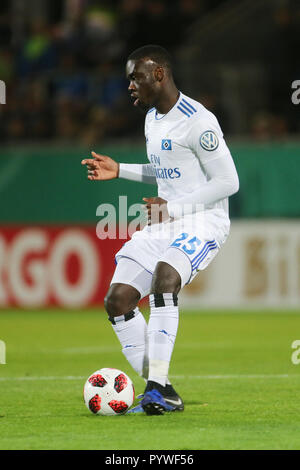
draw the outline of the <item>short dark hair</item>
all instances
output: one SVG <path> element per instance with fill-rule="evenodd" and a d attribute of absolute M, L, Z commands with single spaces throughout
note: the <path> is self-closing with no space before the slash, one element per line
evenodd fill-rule
<path fill-rule="evenodd" d="M 148 58 L 152 60 L 157 63 L 157 64 L 167 68 L 171 73 L 172 69 L 172 60 L 170 55 L 167 50 L 162 47 L 158 45 L 147 45 L 139 48 L 132 52 L 129 56 L 127 60 L 139 60 L 143 59 Z"/>

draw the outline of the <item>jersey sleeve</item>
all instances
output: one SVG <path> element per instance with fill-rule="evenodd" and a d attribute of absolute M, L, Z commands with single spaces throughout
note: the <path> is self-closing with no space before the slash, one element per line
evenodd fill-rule
<path fill-rule="evenodd" d="M 120 163 L 119 168 L 119 178 L 122 178 L 134 181 L 139 182 L 150 184 L 156 184 L 156 179 L 155 172 L 151 164 L 132 164 Z"/>
<path fill-rule="evenodd" d="M 200 163 L 204 164 L 216 158 L 222 157 L 230 152 L 224 139 L 222 131 L 215 116 L 211 115 L 211 119 L 204 121 L 200 119 L 196 120 L 191 127 L 187 137 L 187 143 L 189 147 L 198 158 Z"/>

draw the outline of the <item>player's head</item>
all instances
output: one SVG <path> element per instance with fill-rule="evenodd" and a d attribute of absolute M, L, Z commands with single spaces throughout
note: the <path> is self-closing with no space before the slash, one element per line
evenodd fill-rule
<path fill-rule="evenodd" d="M 132 96 L 135 100 L 134 104 L 145 108 L 154 106 L 166 87 L 173 82 L 171 59 L 169 54 L 163 47 L 156 45 L 148 45 L 139 48 L 130 54 L 127 60 L 126 69 L 126 74 L 129 81 L 129 90 Z"/>

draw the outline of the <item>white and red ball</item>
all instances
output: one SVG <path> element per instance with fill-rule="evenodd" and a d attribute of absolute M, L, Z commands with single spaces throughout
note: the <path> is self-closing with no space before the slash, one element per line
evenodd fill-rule
<path fill-rule="evenodd" d="M 130 378 L 123 372 L 117 369 L 111 368 L 102 368 L 89 376 L 84 386 L 84 400 L 87 407 L 92 413 L 100 415 L 117 415 L 124 414 L 131 406 L 133 404 L 135 393 L 133 384 Z"/>

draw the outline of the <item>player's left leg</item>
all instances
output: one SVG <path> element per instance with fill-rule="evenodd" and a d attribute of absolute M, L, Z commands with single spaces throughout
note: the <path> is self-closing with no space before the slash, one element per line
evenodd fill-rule
<path fill-rule="evenodd" d="M 167 383 L 169 366 L 177 333 L 179 316 L 177 295 L 181 288 L 181 277 L 177 270 L 169 264 L 165 262 L 158 262 L 153 277 L 151 287 L 151 292 L 149 297 L 150 309 L 150 317 L 148 325 L 148 334 L 149 374 L 144 396 L 141 404 L 147 414 L 161 414 L 165 411 L 183 410 L 184 407 L 181 399 L 176 393 Z"/>
<path fill-rule="evenodd" d="M 149 357 L 149 372 L 148 381 L 153 381 L 165 387 L 171 357 L 177 332 L 179 312 L 177 295 L 181 288 L 181 279 L 179 273 L 170 265 L 164 262 L 159 262 L 156 267 L 153 277 L 149 299 L 150 309 L 150 317 L 148 325 Z"/>

